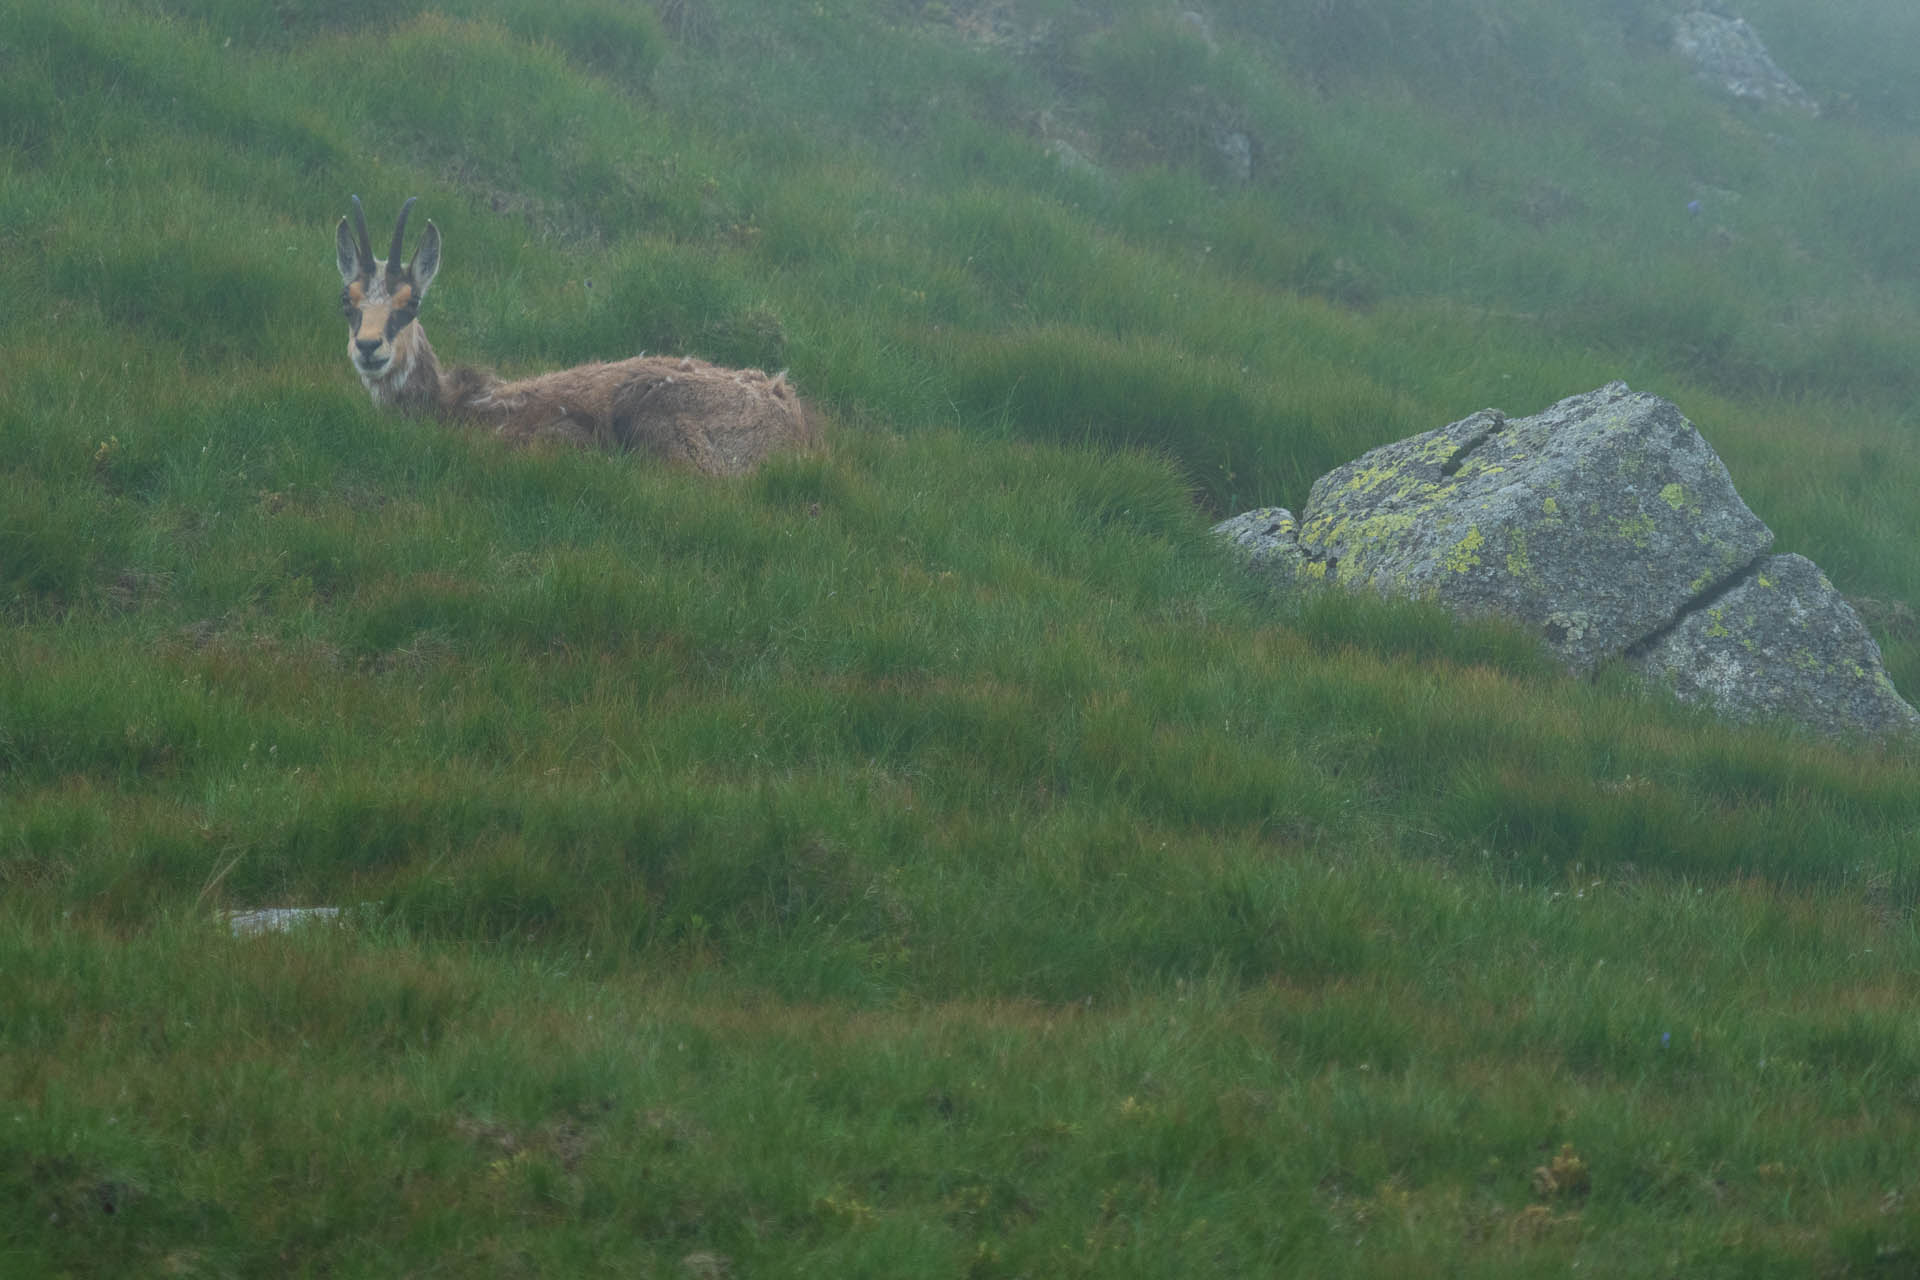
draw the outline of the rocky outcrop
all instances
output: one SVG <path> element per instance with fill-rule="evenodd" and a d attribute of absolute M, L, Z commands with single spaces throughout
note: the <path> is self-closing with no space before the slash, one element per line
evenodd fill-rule
<path fill-rule="evenodd" d="M 1770 548 L 1773 534 L 1741 501 L 1722 462 L 1672 404 L 1617 383 L 1520 420 L 1487 410 L 1450 426 L 1377 449 L 1316 482 L 1297 534 L 1304 573 L 1344 585 L 1435 600 L 1464 613 L 1498 615 L 1532 623 L 1564 664 L 1581 675 L 1671 623 L 1689 602 L 1720 587 Z"/>
<path fill-rule="evenodd" d="M 1518 420 L 1492 410 L 1375 450 L 1319 479 L 1299 520 L 1282 507 L 1247 512 L 1215 527 L 1261 572 L 1278 583 L 1330 584 L 1434 601 L 1462 614 L 1502 616 L 1530 626 L 1569 670 L 1584 676 L 1609 659 L 1624 658 L 1686 700 L 1710 702 L 1735 720 L 1789 717 L 1830 735 L 1920 729 L 1920 719 L 1895 693 L 1864 624 L 1810 563 L 1793 556 L 1768 557 L 1774 535 L 1742 502 L 1723 463 L 1673 404 L 1615 383 Z"/>
<path fill-rule="evenodd" d="M 1674 21 L 1674 50 L 1693 64 L 1700 76 L 1732 96 L 1744 100 L 1783 106 L 1818 115 L 1818 105 L 1808 93 L 1774 63 L 1761 39 L 1744 19 L 1696 9 L 1677 16 Z"/>

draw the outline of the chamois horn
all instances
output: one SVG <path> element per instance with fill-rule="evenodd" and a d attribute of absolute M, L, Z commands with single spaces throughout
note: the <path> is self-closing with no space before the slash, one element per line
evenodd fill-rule
<path fill-rule="evenodd" d="M 390 286 L 398 283 L 403 278 L 402 258 L 404 233 L 410 210 L 418 197 L 409 197 L 403 205 L 398 217 L 386 266 L 386 275 Z"/>
<path fill-rule="evenodd" d="M 360 258 L 360 275 L 364 278 L 370 274 L 374 261 L 363 208 L 358 194 L 351 196 L 353 219 L 357 236 L 357 245 Z"/>

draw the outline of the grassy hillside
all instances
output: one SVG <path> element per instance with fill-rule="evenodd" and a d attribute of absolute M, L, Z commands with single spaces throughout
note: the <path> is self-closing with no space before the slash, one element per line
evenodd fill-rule
<path fill-rule="evenodd" d="M 1369 447 L 1495 405 L 1520 414 L 1619 376 L 1681 404 L 1764 520 L 1871 610 L 1896 684 L 1920 694 L 1919 92 L 1908 65 L 1920 21 L 1893 0 L 1752 1 L 1747 14 L 1824 106 L 1817 119 L 1721 103 L 1664 49 L 1664 4 L 1461 0 L 1183 10 L 1158 4 L 495 0 L 248 4 L 232 0 L 42 0 L 0 15 L 0 748 L 0 1272 L 9 1275 L 1541 1275 L 1902 1275 L 1920 1265 L 1920 1036 L 1910 1012 L 1920 874 L 1920 752 L 1731 729 L 1602 676 L 1570 682 L 1522 635 L 1369 600 L 1266 598 L 1205 533 L 1221 513 L 1301 500 L 1314 477 Z M 723 483 L 620 456 L 520 453 L 458 430 L 378 416 L 346 365 L 330 240 L 355 191 L 379 224 L 413 194 L 447 242 L 424 322 L 442 355 L 519 373 L 647 349 L 785 369 L 828 416 L 830 447 Z M 234 940 L 224 911 L 290 903 L 349 907 L 346 926 Z"/>

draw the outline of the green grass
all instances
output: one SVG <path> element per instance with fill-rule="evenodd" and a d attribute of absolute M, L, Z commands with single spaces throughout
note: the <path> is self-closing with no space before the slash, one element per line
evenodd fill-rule
<path fill-rule="evenodd" d="M 973 3 L 278 5 L 50 0 L 0 21 L 0 771 L 0 1271 L 10 1275 L 1411 1275 L 1896 1275 L 1919 1257 L 1913 901 L 1920 890 L 1920 759 L 1911 743 L 1852 747 L 1724 726 L 1603 675 L 1572 683 L 1523 634 L 1378 600 L 1270 598 L 1205 533 L 1215 515 L 1303 498 L 1314 477 L 1370 447 L 1495 405 L 1524 413 L 1614 377 L 1672 397 L 1703 428 L 1756 512 L 1874 614 L 1895 682 L 1920 691 L 1916 276 L 1908 241 L 1915 105 L 1896 5 L 1754 6 L 1749 15 L 1827 108 L 1812 120 L 1719 104 L 1663 51 L 1661 4 L 1389 3 L 1214 15 L 1214 42 L 1155 6 L 1034 1 L 991 41 Z M 785 369 L 828 416 L 828 448 L 724 483 L 601 455 L 532 453 L 374 412 L 344 362 L 329 241 L 353 191 L 379 221 L 416 193 L 448 244 L 425 322 L 443 356 L 524 372 L 647 349 Z M 238 941 L 222 911 L 309 903 L 351 907 L 347 926 Z M 1249 137 L 1248 182 L 1213 147 L 1220 129 Z"/>

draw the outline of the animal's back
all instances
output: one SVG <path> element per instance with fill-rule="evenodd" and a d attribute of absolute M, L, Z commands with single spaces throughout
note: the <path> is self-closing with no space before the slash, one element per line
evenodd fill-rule
<path fill-rule="evenodd" d="M 636 357 L 609 367 L 619 372 L 608 421 L 617 444 L 714 474 L 731 475 L 746 472 L 771 452 L 817 444 L 818 430 L 806 407 L 782 374 L 770 376 L 758 369 L 727 369 L 692 358 Z"/>
<path fill-rule="evenodd" d="M 817 444 L 818 429 L 800 398 L 782 375 L 770 376 L 757 369 L 728 369 L 689 357 L 638 357 L 615 362 L 592 363 L 514 381 L 500 381 L 481 370 L 456 370 L 449 381 L 450 406 L 463 416 L 492 423 L 502 436 L 520 442 L 548 441 L 633 449 L 712 474 L 729 475 L 747 472 L 771 452 Z"/>

